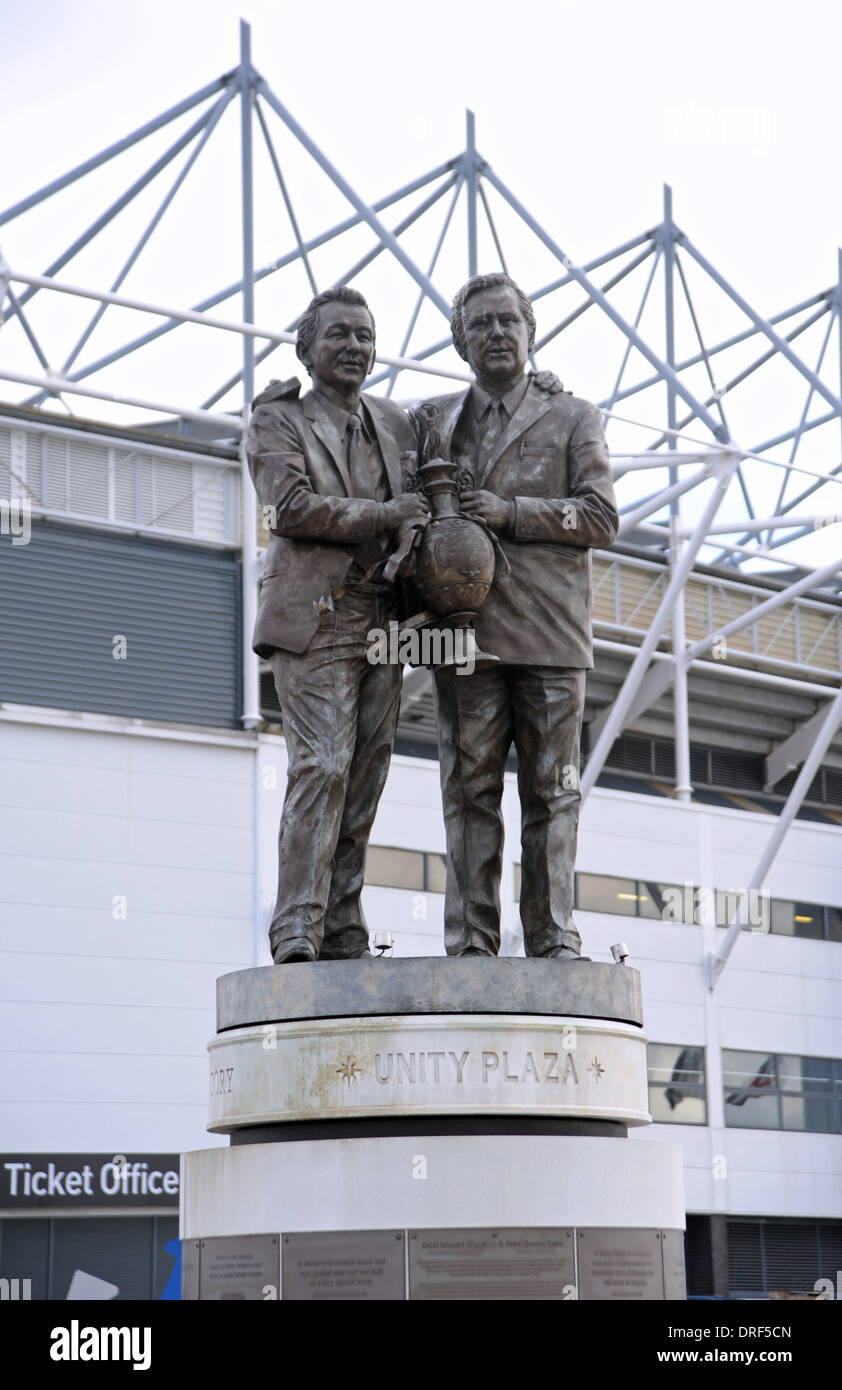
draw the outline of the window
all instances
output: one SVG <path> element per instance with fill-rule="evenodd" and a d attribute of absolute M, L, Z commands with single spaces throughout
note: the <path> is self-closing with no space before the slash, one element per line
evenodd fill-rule
<path fill-rule="evenodd" d="M 842 1133 L 842 1060 L 753 1052 L 723 1050 L 723 1074 L 725 1097 L 725 1118 L 727 1126 L 833 1133 Z"/>
<path fill-rule="evenodd" d="M 610 876 L 579 873 L 576 877 L 576 907 L 585 911 L 595 911 L 668 922 L 693 922 L 695 901 L 693 887 L 670 884 L 652 880 L 636 880 Z"/>
<path fill-rule="evenodd" d="M 659 1123 L 706 1124 L 706 1115 L 704 1047 L 695 1045 L 687 1046 L 650 1043 L 647 1048 L 649 1106 L 653 1121 Z"/>
<path fill-rule="evenodd" d="M 429 853 L 425 855 L 427 874 L 426 887 L 428 891 L 436 893 L 445 893 L 447 855 Z"/>
<path fill-rule="evenodd" d="M 424 854 L 415 851 L 375 846 L 369 846 L 367 854 L 365 870 L 365 883 L 373 885 L 391 887 L 420 891 L 424 890 Z"/>
<path fill-rule="evenodd" d="M 824 938 L 824 908 L 819 905 L 774 899 L 771 905 L 771 929 L 774 933 L 807 938 L 820 939 Z"/>
<path fill-rule="evenodd" d="M 578 905 L 582 910 L 610 913 L 628 916 L 637 916 L 638 894 L 636 880 L 595 875 L 583 873 L 577 875 Z"/>
<path fill-rule="evenodd" d="M 842 908 L 806 902 L 772 899 L 765 891 L 753 889 L 700 889 L 693 886 L 577 872 L 575 906 L 579 910 L 601 912 L 673 923 L 698 924 L 713 910 L 714 897 L 717 927 L 727 928 L 741 911 L 746 931 L 787 935 L 807 939 L 842 941 Z M 520 866 L 516 866 L 516 901 L 520 891 Z"/>
<path fill-rule="evenodd" d="M 395 888 L 418 892 L 445 893 L 446 856 L 441 854 L 370 845 L 367 852 L 365 872 L 365 883 L 370 885 Z"/>

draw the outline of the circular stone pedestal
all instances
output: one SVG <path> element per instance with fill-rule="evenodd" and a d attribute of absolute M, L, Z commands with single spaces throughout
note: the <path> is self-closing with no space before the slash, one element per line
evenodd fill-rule
<path fill-rule="evenodd" d="M 186 1298 L 684 1298 L 682 1160 L 678 1146 L 628 1141 L 628 1127 L 649 1124 L 639 979 L 635 970 L 586 962 L 425 958 L 296 964 L 238 972 L 218 980 L 218 1034 L 210 1044 L 210 1130 L 231 1135 L 231 1145 L 184 1156 L 181 1200 Z"/>

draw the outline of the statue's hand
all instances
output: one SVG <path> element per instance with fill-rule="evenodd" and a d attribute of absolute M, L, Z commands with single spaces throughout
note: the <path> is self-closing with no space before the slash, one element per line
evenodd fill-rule
<path fill-rule="evenodd" d="M 552 371 L 544 370 L 537 372 L 529 371 L 528 376 L 530 382 L 541 392 L 552 395 L 562 392 L 564 388 L 562 383 Z"/>
<path fill-rule="evenodd" d="M 514 504 L 489 491 L 477 490 L 461 493 L 459 499 L 461 511 L 472 519 L 482 522 L 492 530 L 506 530 L 514 518 Z"/>
<path fill-rule="evenodd" d="M 383 510 L 384 529 L 389 530 L 401 528 L 408 524 L 416 526 L 425 524 L 429 513 L 429 505 L 424 495 L 417 493 L 405 493 L 382 504 Z"/>

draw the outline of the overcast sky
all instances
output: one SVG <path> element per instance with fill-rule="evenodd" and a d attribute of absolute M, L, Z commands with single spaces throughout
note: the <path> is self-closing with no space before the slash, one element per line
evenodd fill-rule
<path fill-rule="evenodd" d="M 784 4 L 779 0 L 608 1 L 534 0 L 528 5 L 439 0 L 294 5 L 267 0 L 169 0 L 29 0 L 25 6 L 7 0 L 0 10 L 0 207 L 6 207 L 237 63 L 240 16 L 251 22 L 253 61 L 286 106 L 361 195 L 372 201 L 463 149 L 465 107 L 475 110 L 479 151 L 575 261 L 585 261 L 660 221 L 664 181 L 673 187 L 675 219 L 720 271 L 761 311 L 770 315 L 834 282 L 842 230 L 842 181 L 839 177 L 840 86 L 835 76 L 842 20 L 831 0 Z M 237 122 L 232 110 L 219 127 L 217 160 L 194 176 L 211 209 L 187 224 L 188 265 L 173 252 L 145 252 L 125 292 L 186 305 L 238 276 Z M 0 230 L 0 245 L 14 268 L 37 272 L 150 159 L 146 154 L 113 184 L 111 172 L 83 195 L 78 189 L 59 212 Z M 306 236 L 348 207 L 308 179 L 291 154 L 290 179 Z M 191 375 L 184 349 L 166 362 L 167 399 L 195 405 L 226 373 Z M 587 396 L 604 391 L 595 347 L 570 364 L 572 338 L 545 362 Z M 86 285 L 112 278 L 132 244 L 131 238 L 101 260 L 82 255 L 63 275 Z M 401 330 L 378 288 L 379 347 L 396 353 Z M 279 250 L 258 194 L 257 260 Z M 542 280 L 515 242 L 511 268 L 531 288 Z M 442 331 L 443 320 L 430 311 L 412 345 Z M 257 321 L 295 316 L 263 298 Z M 108 333 L 126 329 L 117 312 L 94 346 L 109 347 Z M 304 278 L 292 293 L 298 313 L 309 292 Z M 440 264 L 443 293 L 452 294 L 447 260 Z M 167 186 L 165 181 L 144 208 L 148 219 Z M 58 358 L 79 325 L 68 323 Z"/>

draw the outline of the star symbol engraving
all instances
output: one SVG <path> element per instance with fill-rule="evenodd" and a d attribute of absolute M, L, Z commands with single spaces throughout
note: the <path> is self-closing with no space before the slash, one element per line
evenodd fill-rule
<path fill-rule="evenodd" d="M 601 1078 L 604 1073 L 604 1069 L 599 1059 L 595 1056 L 589 1065 L 588 1070 L 591 1074 L 594 1084 L 598 1084 Z"/>
<path fill-rule="evenodd" d="M 337 1074 L 344 1083 L 350 1088 L 363 1070 L 349 1057 L 347 1057 L 336 1070 Z"/>

